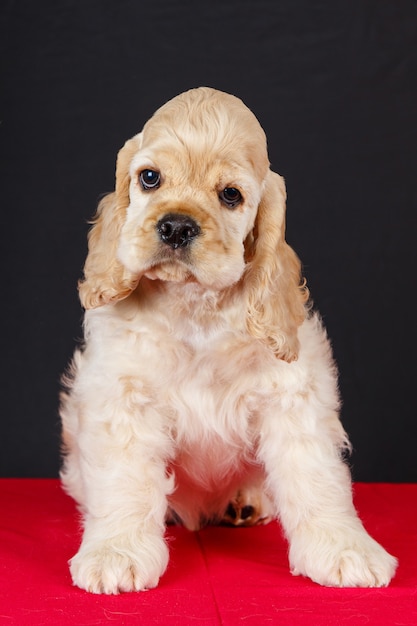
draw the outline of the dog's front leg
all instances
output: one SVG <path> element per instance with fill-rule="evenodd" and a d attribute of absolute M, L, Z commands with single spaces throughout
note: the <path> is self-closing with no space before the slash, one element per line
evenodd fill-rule
<path fill-rule="evenodd" d="M 74 584 L 90 592 L 113 594 L 125 591 L 139 591 L 156 586 L 168 563 L 168 550 L 164 540 L 164 522 L 167 505 L 167 495 L 172 491 L 173 483 L 166 473 L 166 458 L 169 453 L 169 439 L 158 428 L 158 416 L 136 417 L 133 426 L 131 416 L 124 416 L 119 407 L 116 419 L 106 424 L 102 422 L 83 428 L 78 441 L 81 477 L 84 485 L 84 500 L 82 504 L 84 516 L 84 532 L 79 552 L 71 559 L 70 568 Z"/>
<path fill-rule="evenodd" d="M 350 472 L 341 458 L 340 449 L 344 433 L 336 416 L 322 419 L 313 417 L 314 409 L 310 406 L 307 413 L 273 415 L 263 421 L 260 455 L 266 469 L 268 489 L 275 501 L 278 513 L 290 545 L 289 556 L 292 573 L 308 576 L 314 581 L 325 586 L 371 587 L 388 585 L 395 571 L 397 561 L 368 535 L 357 515 L 352 500 Z"/>

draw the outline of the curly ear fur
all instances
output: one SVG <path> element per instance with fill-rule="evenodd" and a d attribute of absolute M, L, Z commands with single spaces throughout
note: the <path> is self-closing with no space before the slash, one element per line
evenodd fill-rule
<path fill-rule="evenodd" d="M 247 328 L 253 336 L 268 342 L 278 358 L 290 362 L 297 359 L 299 344 L 297 336 L 297 330 L 307 316 L 306 303 L 310 294 L 301 275 L 301 263 L 294 251 L 285 241 L 285 210 L 286 192 L 283 178 L 270 170 L 267 176 L 264 193 L 260 203 L 254 229 L 247 274 L 245 280 L 247 295 Z"/>
<path fill-rule="evenodd" d="M 93 226 L 88 235 L 88 253 L 84 268 L 84 279 L 79 282 L 79 294 L 82 305 L 86 309 L 95 308 L 127 297 L 137 285 L 138 278 L 127 270 L 117 258 L 117 252 L 121 229 L 124 222 L 129 201 L 129 165 L 134 155 L 140 146 L 140 134 L 128 140 L 118 154 L 116 169 L 116 180 L 115 191 L 103 198 L 98 207 L 97 212 L 92 222 Z"/>

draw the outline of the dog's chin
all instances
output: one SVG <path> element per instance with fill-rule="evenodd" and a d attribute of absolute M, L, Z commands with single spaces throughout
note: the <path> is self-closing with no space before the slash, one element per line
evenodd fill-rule
<path fill-rule="evenodd" d="M 192 282 L 196 282 L 196 279 L 187 267 L 176 263 L 164 263 L 152 267 L 144 273 L 145 277 L 151 280 L 159 280 L 165 282 L 185 283 Z"/>
<path fill-rule="evenodd" d="M 207 267 L 198 268 L 177 262 L 165 262 L 154 265 L 146 270 L 143 274 L 147 279 L 180 284 L 196 283 L 205 289 L 215 291 L 221 291 L 230 287 L 239 281 L 242 276 L 244 269 L 244 264 L 238 264 L 233 268 L 229 268 L 229 272 L 215 270 L 219 268 L 212 268 L 212 271 L 207 271 Z"/>

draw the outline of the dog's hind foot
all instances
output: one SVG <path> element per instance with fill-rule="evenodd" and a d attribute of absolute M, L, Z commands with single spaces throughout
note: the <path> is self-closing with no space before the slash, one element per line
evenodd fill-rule
<path fill-rule="evenodd" d="M 225 525 L 240 526 L 246 526 L 265 525 L 275 518 L 273 506 L 270 500 L 259 487 L 250 487 L 238 490 L 235 496 L 229 503 L 224 513 L 221 523 Z"/>

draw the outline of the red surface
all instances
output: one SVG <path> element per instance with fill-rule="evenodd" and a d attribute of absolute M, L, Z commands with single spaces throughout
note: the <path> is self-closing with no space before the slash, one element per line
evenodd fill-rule
<path fill-rule="evenodd" d="M 157 590 L 116 596 L 91 595 L 72 586 L 66 561 L 76 552 L 80 536 L 76 511 L 72 500 L 65 496 L 57 480 L 1 479 L 0 484 L 0 625 L 52 625 L 143 624 L 216 626 L 305 625 L 319 626 L 362 625 L 417 626 L 417 484 L 356 484 L 355 502 L 366 527 L 401 562 L 396 577 L 387 589 L 323 589 L 305 578 L 290 576 L 287 560 L 287 547 L 277 524 L 245 529 L 214 527 L 195 533 L 176 527 L 168 528 L 171 557 L 170 565 Z"/>

